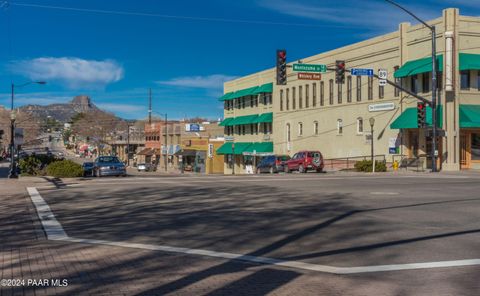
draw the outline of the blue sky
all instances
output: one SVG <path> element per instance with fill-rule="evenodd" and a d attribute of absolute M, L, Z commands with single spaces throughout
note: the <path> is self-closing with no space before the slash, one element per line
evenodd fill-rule
<path fill-rule="evenodd" d="M 11 1 L 9 6 L 0 10 L 0 105 L 9 106 L 11 80 L 18 84 L 31 80 L 47 80 L 47 85 L 31 85 L 17 90 L 16 105 L 67 102 L 75 95 L 86 94 L 100 107 L 126 118 L 143 118 L 147 116 L 148 89 L 152 88 L 154 113 L 168 113 L 170 118 L 201 116 L 211 118 L 223 117 L 223 105 L 216 100 L 222 93 L 224 81 L 274 66 L 275 49 L 287 48 L 289 60 L 295 60 L 396 30 L 399 22 L 413 21 L 409 16 L 382 0 L 302 0 L 298 1 L 278 0 L 246 0 L 238 1 L 216 0 L 189 1 L 141 0 L 134 1 L 116 0 L 23 0 Z M 466 0 L 397 0 L 426 20 L 440 17 L 442 8 L 458 7 L 463 15 L 480 16 L 480 8 L 476 1 Z"/>

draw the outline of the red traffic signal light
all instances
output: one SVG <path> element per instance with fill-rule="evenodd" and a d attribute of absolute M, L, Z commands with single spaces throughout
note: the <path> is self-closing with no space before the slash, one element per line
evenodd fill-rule
<path fill-rule="evenodd" d="M 286 85 L 287 83 L 287 77 L 286 68 L 287 68 L 286 61 L 286 50 L 277 50 L 276 67 L 276 77 L 277 85 Z"/>
<path fill-rule="evenodd" d="M 335 80 L 337 84 L 344 84 L 345 80 L 345 61 L 343 60 L 337 60 L 336 63 L 335 74 L 336 74 L 335 78 L 336 78 Z"/>
<path fill-rule="evenodd" d="M 424 102 L 417 102 L 417 122 L 418 128 L 422 128 L 426 127 L 426 106 Z"/>

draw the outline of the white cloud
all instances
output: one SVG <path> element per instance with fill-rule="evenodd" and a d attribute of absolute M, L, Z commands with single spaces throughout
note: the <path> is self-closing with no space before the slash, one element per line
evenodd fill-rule
<path fill-rule="evenodd" d="M 128 104 L 105 103 L 104 103 L 99 103 L 96 105 L 100 108 L 110 112 L 131 113 L 136 113 L 140 111 L 145 111 L 145 113 L 147 109 L 145 106 Z"/>
<path fill-rule="evenodd" d="M 158 84 L 175 86 L 195 88 L 210 89 L 219 89 L 223 88 L 223 83 L 230 80 L 237 78 L 236 76 L 231 76 L 220 74 L 213 74 L 215 75 L 201 76 L 190 76 L 173 78 L 173 79 L 165 81 L 157 81 Z"/>
<path fill-rule="evenodd" d="M 337 0 L 309 1 L 297 2 L 282 0 L 261 0 L 258 5 L 282 14 L 314 20 L 327 23 L 333 23 L 341 25 L 348 25 L 360 27 L 374 31 L 389 31 L 397 29 L 398 24 L 402 22 L 408 22 L 415 23 L 414 19 L 402 11 L 383 1 L 369 1 L 365 0 L 359 1 L 344 1 L 340 4 Z M 425 7 L 408 5 L 408 9 L 415 12 L 421 18 L 428 20 L 441 16 L 441 11 Z"/>
<path fill-rule="evenodd" d="M 102 88 L 111 83 L 116 82 L 122 79 L 124 75 L 124 71 L 123 67 L 113 60 L 106 60 L 100 61 L 92 60 L 88 60 L 72 57 L 62 57 L 58 58 L 52 57 L 41 57 L 28 60 L 15 61 L 10 64 L 10 70 L 15 73 L 25 76 L 33 80 L 44 80 L 48 82 L 55 81 L 60 82 L 70 89 L 87 88 Z"/>

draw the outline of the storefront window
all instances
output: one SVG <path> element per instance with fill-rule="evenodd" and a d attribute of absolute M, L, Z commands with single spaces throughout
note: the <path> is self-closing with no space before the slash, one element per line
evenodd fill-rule
<path fill-rule="evenodd" d="M 473 160 L 480 161 L 480 134 L 478 133 L 472 133 L 471 136 L 471 159 Z"/>
<path fill-rule="evenodd" d="M 461 77 L 460 76 L 461 82 L 461 89 L 469 89 L 470 87 L 470 70 L 460 71 Z"/>

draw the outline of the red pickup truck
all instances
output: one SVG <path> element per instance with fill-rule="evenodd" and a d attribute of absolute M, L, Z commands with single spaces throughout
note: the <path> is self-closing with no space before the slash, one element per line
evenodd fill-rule
<path fill-rule="evenodd" d="M 314 170 L 317 172 L 321 172 L 324 167 L 324 163 L 322 154 L 318 151 L 302 151 L 295 153 L 293 157 L 289 160 L 285 162 L 284 169 L 285 173 L 288 173 L 292 171 L 297 170 L 301 173 L 305 173 L 309 170 Z"/>

